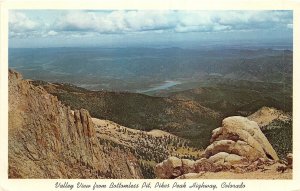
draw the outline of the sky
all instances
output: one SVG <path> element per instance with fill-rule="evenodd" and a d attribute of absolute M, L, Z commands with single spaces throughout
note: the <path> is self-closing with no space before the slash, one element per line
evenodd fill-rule
<path fill-rule="evenodd" d="M 293 26 L 293 11 L 196 11 L 174 10 L 151 11 L 147 10 L 101 10 L 97 11 L 93 10 L 10 10 L 9 15 L 9 47 L 14 48 L 21 47 L 25 48 L 40 47 L 106 47 L 155 46 L 159 47 L 178 46 L 191 46 L 204 45 L 208 43 L 219 43 L 252 42 L 256 43 L 265 42 L 270 42 L 279 43 L 292 42 Z"/>

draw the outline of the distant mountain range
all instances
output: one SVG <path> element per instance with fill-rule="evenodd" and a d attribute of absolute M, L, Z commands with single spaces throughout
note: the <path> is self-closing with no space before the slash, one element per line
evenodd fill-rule
<path fill-rule="evenodd" d="M 217 77 L 223 79 L 228 79 L 269 82 L 282 83 L 291 83 L 292 77 L 292 51 L 288 50 L 258 49 L 239 49 L 235 48 L 219 49 L 203 49 L 161 48 L 162 49 L 148 48 L 113 48 L 109 49 L 101 48 L 45 48 L 41 49 L 9 49 L 9 66 L 21 72 L 25 78 L 36 80 L 43 80 L 51 82 L 61 82 L 70 83 L 93 90 L 99 90 L 128 91 L 137 92 L 160 84 L 168 80 L 180 81 L 183 85 L 191 82 L 204 81 L 208 78 Z"/>

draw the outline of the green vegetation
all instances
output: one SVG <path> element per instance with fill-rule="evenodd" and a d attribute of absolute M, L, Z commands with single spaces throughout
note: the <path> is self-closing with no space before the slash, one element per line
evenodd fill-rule
<path fill-rule="evenodd" d="M 257 82 L 245 81 L 227 80 L 216 79 L 208 81 L 205 85 L 200 83 L 192 85 L 198 88 L 182 91 L 176 92 L 164 93 L 164 96 L 168 96 L 177 99 L 188 100 L 192 100 L 197 102 L 204 106 L 214 110 L 223 114 L 224 116 L 239 115 L 247 116 L 255 112 L 259 109 L 264 106 L 268 107 L 272 107 L 288 112 L 292 112 L 292 89 L 291 85 L 280 83 L 269 83 Z"/>
<path fill-rule="evenodd" d="M 292 109 L 292 93 L 290 85 L 283 88 L 275 83 L 267 83 L 243 81 L 224 80 L 214 79 L 209 82 L 206 86 L 195 89 L 164 94 L 165 97 L 157 97 L 140 94 L 124 92 L 91 91 L 68 84 L 52 84 L 44 85 L 44 89 L 57 96 L 65 105 L 70 105 L 72 109 L 86 108 L 93 117 L 110 120 L 127 127 L 137 129 L 148 131 L 155 129 L 161 129 L 172 133 L 178 136 L 189 140 L 189 145 L 201 149 L 206 148 L 209 144 L 209 140 L 211 135 L 211 131 L 221 125 L 221 120 L 227 116 L 238 115 L 247 116 L 255 112 L 263 106 L 273 107 L 290 112 Z M 292 145 L 290 140 L 289 146 Z"/>
<path fill-rule="evenodd" d="M 293 132 L 292 121 L 287 121 L 275 120 L 270 124 L 262 128 L 263 132 L 268 139 L 269 141 L 272 145 L 280 158 L 283 159 L 286 157 L 287 153 L 292 153 L 293 151 Z"/>
<path fill-rule="evenodd" d="M 123 152 L 127 152 L 131 153 L 138 159 L 142 172 L 143 176 L 146 178 L 154 178 L 154 168 L 156 164 L 161 162 L 170 156 L 176 156 L 182 158 L 194 159 L 195 160 L 197 156 L 199 157 L 202 152 L 201 150 L 188 146 L 189 141 L 176 137 L 177 136 L 166 135 L 159 137 L 149 135 L 144 132 L 134 132 L 118 127 L 114 133 L 110 132 L 107 133 L 105 127 L 97 126 L 98 132 L 98 139 L 101 145 L 103 145 L 105 149 L 105 152 L 109 153 L 112 148 L 121 150 Z M 121 135 L 129 138 L 127 140 L 123 138 L 119 138 Z M 102 136 L 107 134 L 109 138 L 106 136 Z"/>
<path fill-rule="evenodd" d="M 88 110 L 92 116 L 101 119 L 108 119 L 126 127 L 148 131 L 154 129 L 158 129 L 167 131 L 184 138 L 190 139 L 192 144 L 200 148 L 205 148 L 208 144 L 209 138 L 208 134 L 218 125 L 222 118 L 220 114 L 193 101 L 185 101 L 173 99 L 149 96 L 141 94 L 121 92 L 91 91 L 80 88 L 76 89 L 76 87 L 65 84 L 56 84 L 52 85 L 44 86 L 46 90 L 55 95 L 65 104 L 71 106 L 72 109 L 77 109 L 84 108 Z"/>
<path fill-rule="evenodd" d="M 143 176 L 146 179 L 155 179 L 156 177 L 154 171 L 153 165 L 150 165 L 146 162 L 140 162 L 140 165 Z"/>

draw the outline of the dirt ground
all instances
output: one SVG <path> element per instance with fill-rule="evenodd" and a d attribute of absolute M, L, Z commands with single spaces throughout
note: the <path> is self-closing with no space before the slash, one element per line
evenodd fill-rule
<path fill-rule="evenodd" d="M 195 179 L 245 179 L 269 179 L 267 180 L 274 179 L 292 179 L 293 177 L 292 169 L 287 169 L 286 171 L 282 172 L 278 172 L 276 169 L 278 165 L 279 164 L 273 164 L 275 165 L 268 166 L 264 171 L 260 170 L 250 172 L 238 173 L 229 171 L 213 172 L 193 173 L 188 174 L 184 175 L 186 177 L 182 177 L 180 178 Z"/>

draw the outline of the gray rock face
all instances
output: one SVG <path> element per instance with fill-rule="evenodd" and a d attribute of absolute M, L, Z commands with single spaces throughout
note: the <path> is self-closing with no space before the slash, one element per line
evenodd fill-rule
<path fill-rule="evenodd" d="M 87 110 L 76 110 L 73 115 L 70 108 L 63 105 L 56 97 L 49 94 L 42 88 L 33 86 L 28 82 L 22 79 L 20 74 L 13 71 L 9 71 L 9 139 L 8 146 L 9 178 L 142 178 L 141 172 L 136 158 L 130 153 L 125 153 L 112 147 L 105 149 L 100 143 L 96 135 L 94 125 Z"/>

